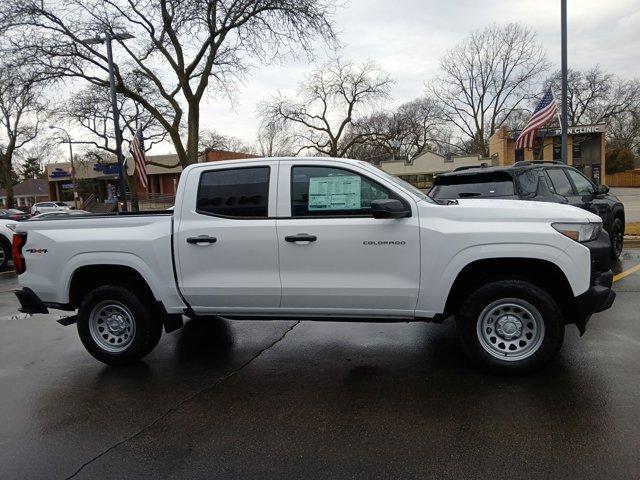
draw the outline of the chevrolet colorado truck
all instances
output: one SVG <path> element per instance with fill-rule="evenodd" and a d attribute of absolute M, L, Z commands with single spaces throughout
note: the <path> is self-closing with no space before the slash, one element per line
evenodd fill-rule
<path fill-rule="evenodd" d="M 454 316 L 463 348 L 475 363 L 496 371 L 519 373 L 539 368 L 561 349 L 566 324 L 575 324 L 582 334 L 591 315 L 610 307 L 614 300 L 609 252 L 610 242 L 598 216 L 574 206 L 550 203 L 487 199 L 462 199 L 438 203 L 403 181 L 361 161 L 321 158 L 270 158 L 195 164 L 186 168 L 181 175 L 174 211 L 68 217 L 18 223 L 13 241 L 13 257 L 21 288 L 15 292 L 25 313 L 47 313 L 49 308 L 78 312 L 60 323 L 76 323 L 81 342 L 96 359 L 109 364 L 125 364 L 138 360 L 152 351 L 163 333 L 182 327 L 183 315 L 192 318 L 221 316 L 232 319 L 295 319 L 374 322 L 441 321 Z"/>

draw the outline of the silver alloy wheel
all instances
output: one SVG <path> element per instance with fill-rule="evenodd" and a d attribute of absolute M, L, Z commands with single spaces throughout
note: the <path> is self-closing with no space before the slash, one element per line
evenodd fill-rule
<path fill-rule="evenodd" d="M 532 355 L 540 348 L 545 334 L 544 322 L 540 313 L 533 305 L 521 299 L 505 298 L 493 302 L 482 311 L 477 322 L 477 333 L 480 344 L 486 352 L 496 358 L 506 361 L 520 361 Z"/>
<path fill-rule="evenodd" d="M 119 302 L 112 300 L 108 300 L 97 303 L 92 310 L 89 319 L 89 330 L 92 338 L 100 348 L 111 353 L 120 353 L 127 349 L 133 340 L 135 334 L 136 328 L 134 316 L 128 308 Z"/>
<path fill-rule="evenodd" d="M 4 265 L 7 258 L 7 254 L 5 250 L 6 247 L 2 246 L 1 248 L 0 246 L 0 265 Z"/>

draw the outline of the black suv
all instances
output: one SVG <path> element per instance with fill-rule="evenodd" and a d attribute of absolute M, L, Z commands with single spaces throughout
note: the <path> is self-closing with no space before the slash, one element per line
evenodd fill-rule
<path fill-rule="evenodd" d="M 609 189 L 606 185 L 597 186 L 576 169 L 558 162 L 524 161 L 505 167 L 493 167 L 484 165 L 480 167 L 460 167 L 452 172 L 437 176 L 429 193 L 432 198 L 438 201 L 466 198 L 501 198 L 566 203 L 583 208 L 599 215 L 602 219 L 604 228 L 609 234 L 611 241 L 611 254 L 614 259 L 618 258 L 622 252 L 625 223 L 624 207 L 617 197 L 609 194 Z"/>

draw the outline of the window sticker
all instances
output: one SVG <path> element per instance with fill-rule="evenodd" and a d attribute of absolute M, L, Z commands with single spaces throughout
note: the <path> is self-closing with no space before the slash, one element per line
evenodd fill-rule
<path fill-rule="evenodd" d="M 329 210 L 346 210 L 361 209 L 361 176 L 331 176 L 329 177 L 318 177 L 310 178 L 309 183 L 309 200 L 308 211 Z"/>

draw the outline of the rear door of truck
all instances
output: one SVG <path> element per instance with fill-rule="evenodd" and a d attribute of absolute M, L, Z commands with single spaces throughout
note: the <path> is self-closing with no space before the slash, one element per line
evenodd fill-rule
<path fill-rule="evenodd" d="M 179 224 L 175 226 L 174 242 L 177 268 L 181 292 L 195 312 L 204 314 L 228 311 L 254 313 L 267 313 L 279 308 L 281 295 L 276 230 L 276 200 L 278 169 L 278 162 L 254 162 L 247 160 L 233 164 L 211 165 L 196 168 L 185 176 L 185 191 L 180 211 Z"/>

